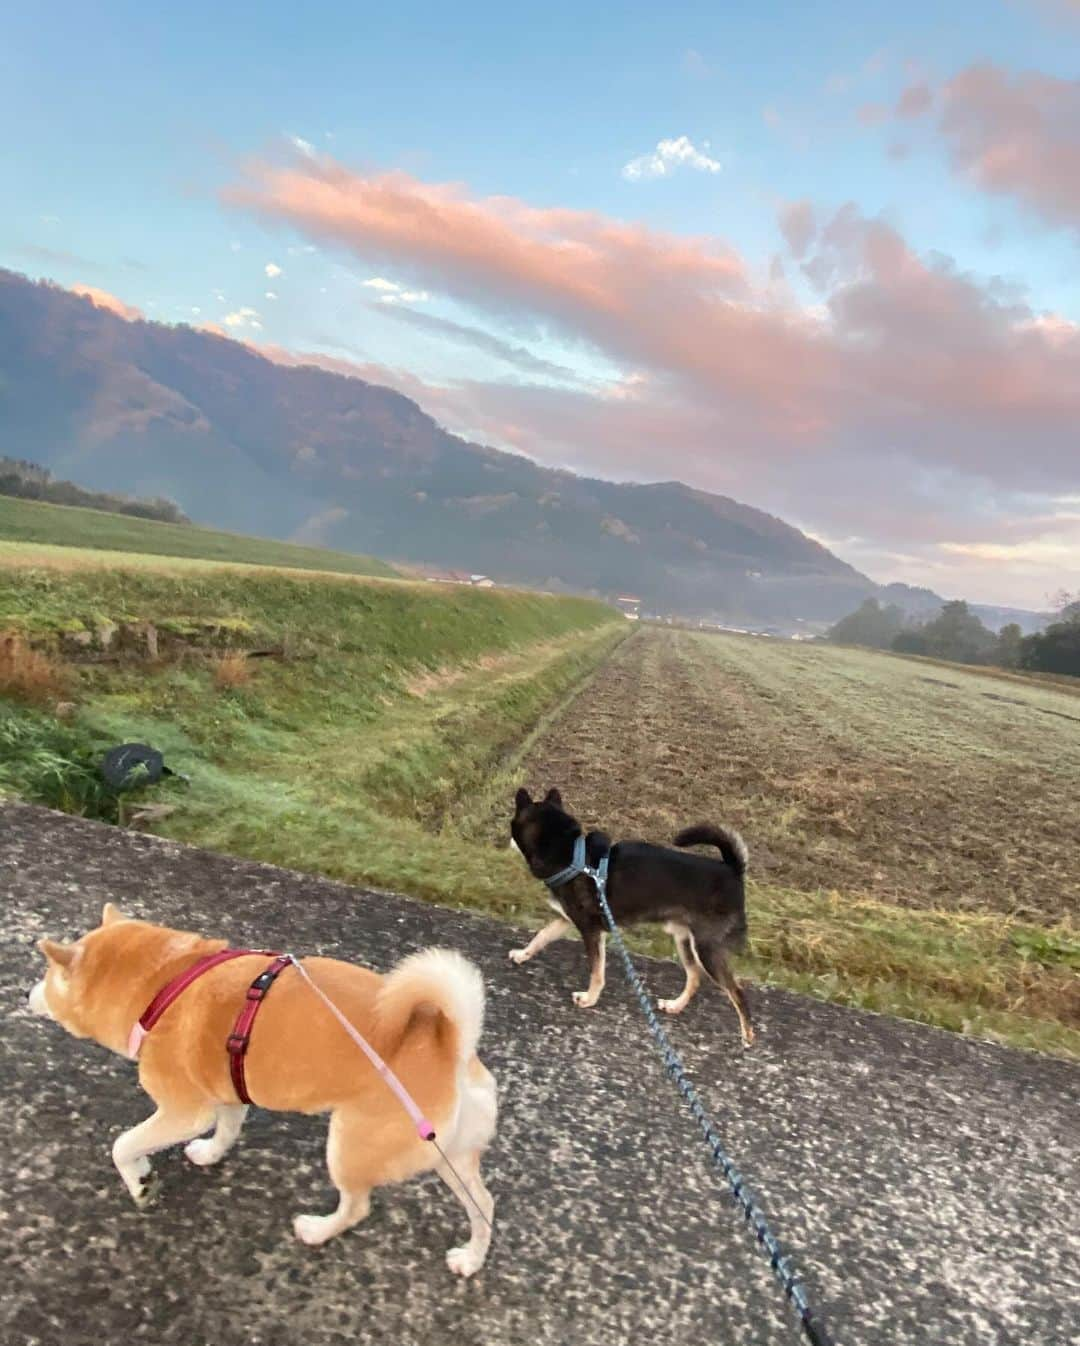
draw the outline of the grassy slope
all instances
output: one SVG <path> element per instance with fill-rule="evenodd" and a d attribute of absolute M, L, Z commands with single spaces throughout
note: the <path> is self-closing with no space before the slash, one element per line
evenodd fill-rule
<path fill-rule="evenodd" d="M 146 740 L 164 751 L 170 766 L 191 776 L 191 786 L 169 781 L 149 793 L 178 807 L 156 830 L 187 841 L 356 882 L 368 882 L 451 903 L 505 912 L 521 900 L 526 883 L 514 856 L 478 852 L 458 826 L 463 807 L 506 789 L 514 753 L 536 724 L 574 690 L 625 631 L 625 622 L 599 603 L 509 592 L 261 571 L 184 575 L 142 566 L 115 571 L 0 570 L 0 628 L 60 632 L 137 618 L 155 620 L 161 632 L 198 633 L 209 623 L 223 624 L 229 639 L 242 648 L 286 642 L 294 658 L 253 661 L 249 684 L 225 691 L 215 686 L 213 657 L 193 650 L 155 666 L 132 662 L 91 665 L 77 670 L 74 720 L 0 701 L 0 790 L 107 817 L 93 771 L 104 747 L 129 739 Z"/>
<path fill-rule="evenodd" d="M 176 525 L 88 509 L 55 505 L 0 496 L 0 539 L 10 543 L 39 544 L 133 553 L 368 575 L 392 576 L 395 572 L 389 566 L 373 558 L 182 525 Z"/>

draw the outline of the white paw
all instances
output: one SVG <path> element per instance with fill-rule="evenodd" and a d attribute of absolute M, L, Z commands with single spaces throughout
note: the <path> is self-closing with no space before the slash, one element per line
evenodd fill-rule
<path fill-rule="evenodd" d="M 588 991 L 579 991 L 572 994 L 573 1003 L 580 1008 L 593 1008 L 599 998 L 599 994 L 594 994 Z"/>
<path fill-rule="evenodd" d="M 117 1166 L 123 1181 L 136 1206 L 141 1208 L 150 1204 L 158 1193 L 153 1177 L 149 1158 L 145 1156 L 140 1157 Z"/>
<path fill-rule="evenodd" d="M 144 1210 L 155 1204 L 160 1194 L 160 1185 L 157 1179 L 151 1176 L 143 1184 L 137 1193 L 132 1193 L 133 1199 L 137 1208 Z"/>
<path fill-rule="evenodd" d="M 530 956 L 526 948 L 510 950 L 508 956 L 511 962 L 520 965 L 528 961 Z"/>
<path fill-rule="evenodd" d="M 224 1156 L 224 1152 L 213 1138 L 201 1138 L 192 1141 L 185 1146 L 184 1154 L 193 1163 L 200 1166 L 211 1165 L 220 1161 Z"/>
<path fill-rule="evenodd" d="M 686 1006 L 678 999 L 659 999 L 657 1003 L 659 1008 L 664 1012 L 673 1015 L 681 1013 Z"/>
<path fill-rule="evenodd" d="M 333 1221 L 326 1217 L 307 1214 L 301 1214 L 294 1218 L 293 1227 L 296 1238 L 303 1243 L 310 1246 L 317 1246 L 327 1241 L 335 1233 Z"/>
<path fill-rule="evenodd" d="M 483 1253 L 468 1245 L 451 1249 L 446 1255 L 447 1264 L 451 1272 L 464 1278 L 468 1278 L 475 1274 L 483 1264 L 484 1258 Z"/>

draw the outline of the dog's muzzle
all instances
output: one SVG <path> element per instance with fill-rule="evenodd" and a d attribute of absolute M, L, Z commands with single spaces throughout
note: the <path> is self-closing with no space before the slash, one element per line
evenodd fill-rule
<path fill-rule="evenodd" d="M 53 1016 L 49 1008 L 45 992 L 45 981 L 43 979 L 34 985 L 28 994 L 28 1004 L 31 1011 L 36 1014 L 45 1017 L 52 1018 Z"/>

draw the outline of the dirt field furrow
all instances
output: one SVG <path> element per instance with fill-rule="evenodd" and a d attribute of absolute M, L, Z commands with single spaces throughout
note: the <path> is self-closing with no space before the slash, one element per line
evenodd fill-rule
<path fill-rule="evenodd" d="M 961 911 L 992 911 L 1045 922 L 1073 918 L 1080 912 L 1080 865 L 1074 817 L 1068 805 L 1080 785 L 1080 725 L 1069 722 L 1076 700 L 1043 686 L 1017 687 L 1007 703 L 991 695 L 996 684 L 967 671 L 943 670 L 939 688 L 922 665 L 868 653 L 643 628 L 617 651 L 556 725 L 536 743 L 524 766 L 530 786 L 558 785 L 573 809 L 614 835 L 667 840 L 678 827 L 703 818 L 739 826 L 749 842 L 755 877 L 790 888 L 860 893 L 901 905 Z"/>

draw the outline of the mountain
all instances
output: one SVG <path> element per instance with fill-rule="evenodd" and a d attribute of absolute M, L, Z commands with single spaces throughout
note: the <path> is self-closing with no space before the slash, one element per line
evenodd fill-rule
<path fill-rule="evenodd" d="M 503 581 L 600 594 L 633 593 L 646 609 L 788 626 L 799 620 L 822 624 L 846 614 L 880 587 L 803 533 L 760 510 L 674 482 L 645 485 L 617 484 L 543 467 L 528 459 L 469 442 L 447 432 L 409 399 L 391 390 L 315 367 L 276 364 L 239 342 L 199 330 L 123 318 L 55 285 L 0 271 L 0 452 L 33 460 L 92 489 L 170 498 L 200 524 L 368 553 L 401 562 L 487 573 Z"/>

